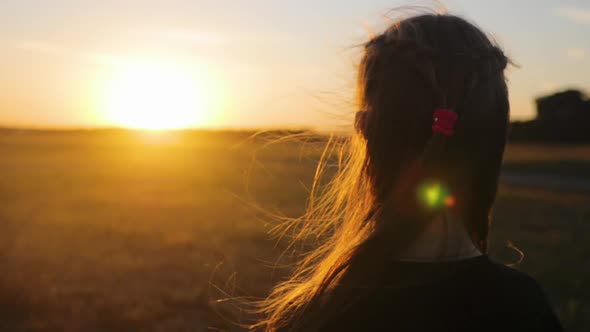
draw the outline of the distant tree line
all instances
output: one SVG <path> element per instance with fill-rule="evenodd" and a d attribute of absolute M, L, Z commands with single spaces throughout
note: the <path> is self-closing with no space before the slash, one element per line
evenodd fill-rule
<path fill-rule="evenodd" d="M 541 97 L 536 99 L 537 116 L 533 120 L 527 121 L 518 121 L 511 123 L 510 140 L 515 141 L 532 141 L 552 143 L 590 143 L 590 100 L 581 91 L 572 89 Z"/>

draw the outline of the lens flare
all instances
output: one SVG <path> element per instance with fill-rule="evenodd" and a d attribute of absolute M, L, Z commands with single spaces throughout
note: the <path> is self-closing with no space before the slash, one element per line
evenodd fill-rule
<path fill-rule="evenodd" d="M 446 187 L 440 183 L 435 181 L 427 181 L 418 187 L 418 197 L 420 202 L 428 208 L 433 209 L 444 207 L 450 207 L 454 206 L 455 202 L 455 198 L 451 195 Z"/>
<path fill-rule="evenodd" d="M 444 203 L 446 207 L 454 207 L 456 202 L 456 201 L 454 196 L 448 196 L 447 198 L 446 196 Z"/>
<path fill-rule="evenodd" d="M 437 204 L 440 200 L 441 193 L 441 189 L 440 185 L 435 184 L 425 189 L 425 195 L 426 201 L 429 206 L 436 206 Z"/>

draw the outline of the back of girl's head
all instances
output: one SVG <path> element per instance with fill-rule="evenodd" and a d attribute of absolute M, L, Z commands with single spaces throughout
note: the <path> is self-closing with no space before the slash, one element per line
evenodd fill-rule
<path fill-rule="evenodd" d="M 505 143 L 508 120 L 508 95 L 503 72 L 508 60 L 499 48 L 493 44 L 485 34 L 472 24 L 459 17 L 447 15 L 422 15 L 400 21 L 366 43 L 364 56 L 360 65 L 358 81 L 360 112 L 356 130 L 366 141 L 367 174 L 378 204 L 385 204 L 395 187 L 415 199 L 414 188 L 403 185 L 404 177 L 416 176 L 418 181 L 430 178 L 445 185 L 452 194 L 456 204 L 454 208 L 461 216 L 479 246 L 485 250 L 488 214 L 496 194 L 497 180 Z M 433 112 L 438 108 L 453 109 L 458 115 L 454 136 L 449 137 L 432 134 Z M 429 147 L 433 144 L 440 145 L 436 150 Z M 417 207 L 427 209 L 428 205 Z"/>
<path fill-rule="evenodd" d="M 276 287 L 271 295 L 261 306 L 267 318 L 258 325 L 269 331 L 318 331 L 323 321 L 333 316 L 378 283 L 380 271 L 406 245 L 412 242 L 433 216 L 444 211 L 440 206 L 431 207 L 421 204 L 417 194 L 418 187 L 431 180 L 437 182 L 453 195 L 454 205 L 448 207 L 463 220 L 475 243 L 483 251 L 487 250 L 488 216 L 496 194 L 499 171 L 505 144 L 509 109 L 507 91 L 503 72 L 508 61 L 501 50 L 478 28 L 461 18 L 450 15 L 427 14 L 400 20 L 366 43 L 358 74 L 358 107 L 354 134 L 348 142 L 342 168 L 327 188 L 313 189 L 307 214 L 299 220 L 304 223 L 300 237 L 318 236 L 323 242 L 299 264 L 290 280 Z M 433 113 L 437 108 L 452 109 L 458 116 L 452 137 L 433 133 Z"/>

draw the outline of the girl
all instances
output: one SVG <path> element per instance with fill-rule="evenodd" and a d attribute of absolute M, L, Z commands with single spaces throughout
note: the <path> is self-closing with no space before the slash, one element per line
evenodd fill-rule
<path fill-rule="evenodd" d="M 290 279 L 275 288 L 263 307 L 266 318 L 256 326 L 265 331 L 534 331 L 561 331 L 560 325 L 537 283 L 527 275 L 491 261 L 487 255 L 489 216 L 496 195 L 509 118 L 508 94 L 504 73 L 508 60 L 500 48 L 492 43 L 483 32 L 463 19 L 452 15 L 427 14 L 401 20 L 366 43 L 358 74 L 358 104 L 354 134 L 350 139 L 343 167 L 319 198 L 312 195 L 301 238 L 311 235 L 321 240 L 321 244 L 302 261 Z"/>

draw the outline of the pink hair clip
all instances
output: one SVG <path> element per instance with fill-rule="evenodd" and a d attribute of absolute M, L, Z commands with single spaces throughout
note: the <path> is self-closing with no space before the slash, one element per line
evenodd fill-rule
<path fill-rule="evenodd" d="M 446 136 L 453 136 L 454 132 L 455 124 L 458 117 L 457 113 L 450 109 L 439 108 L 434 111 L 433 116 L 433 123 L 432 128 L 433 132 Z"/>

